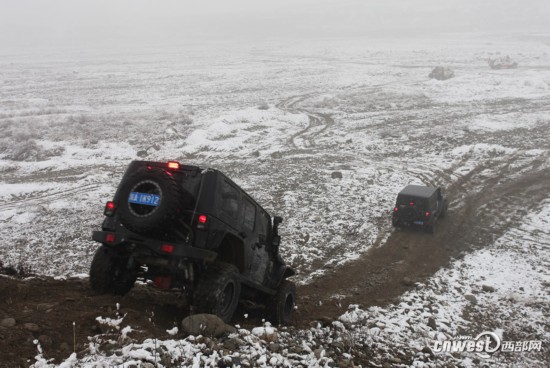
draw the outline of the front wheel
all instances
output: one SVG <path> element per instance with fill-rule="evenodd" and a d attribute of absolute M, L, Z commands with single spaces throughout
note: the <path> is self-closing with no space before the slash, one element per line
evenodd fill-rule
<path fill-rule="evenodd" d="M 134 284 L 137 277 L 136 268 L 131 265 L 129 257 L 124 257 L 117 255 L 114 251 L 103 245 L 97 249 L 92 261 L 90 271 L 89 278 L 92 289 L 101 293 L 108 293 L 118 295 L 124 295 L 130 291 Z"/>
<path fill-rule="evenodd" d="M 201 313 L 205 313 L 214 314 L 221 318 L 226 324 L 230 322 L 238 305 L 241 289 L 241 285 L 238 277 L 239 273 L 238 269 L 234 265 L 220 262 L 211 264 L 200 279 L 194 294 L 194 302 Z"/>
<path fill-rule="evenodd" d="M 274 321 L 277 325 L 290 325 L 293 321 L 294 310 L 296 302 L 296 287 L 294 283 L 288 280 L 283 280 L 279 286 L 276 294 L 272 300 L 271 307 L 271 314 Z"/>

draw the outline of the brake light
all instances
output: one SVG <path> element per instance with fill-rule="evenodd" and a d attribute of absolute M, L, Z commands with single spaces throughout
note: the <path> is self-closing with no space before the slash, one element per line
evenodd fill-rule
<path fill-rule="evenodd" d="M 398 212 L 398 207 L 395 207 L 394 210 L 394 212 Z"/>
<path fill-rule="evenodd" d="M 116 234 L 112 233 L 107 233 L 105 237 L 105 242 L 108 243 L 115 243 L 116 241 Z"/>
<path fill-rule="evenodd" d="M 199 215 L 198 218 L 198 223 L 201 224 L 205 224 L 207 221 L 207 216 L 205 215 Z"/>
<path fill-rule="evenodd" d="M 168 165 L 167 163 L 169 169 L 178 170 L 180 168 L 180 164 L 179 163 L 174 161 L 170 161 L 169 163 L 168 161 Z"/>
<path fill-rule="evenodd" d="M 425 212 L 425 217 L 429 217 L 430 216 L 430 212 L 426 211 L 428 212 Z"/>
<path fill-rule="evenodd" d="M 105 206 L 104 213 L 105 217 L 106 216 L 112 217 L 114 215 L 116 207 L 115 203 L 112 201 L 108 201 Z"/>
<path fill-rule="evenodd" d="M 414 201 L 410 201 L 409 205 L 412 206 L 416 205 L 415 204 L 415 202 Z"/>
<path fill-rule="evenodd" d="M 161 246 L 161 251 L 162 251 L 166 253 L 173 253 L 174 249 L 174 245 L 164 244 Z"/>

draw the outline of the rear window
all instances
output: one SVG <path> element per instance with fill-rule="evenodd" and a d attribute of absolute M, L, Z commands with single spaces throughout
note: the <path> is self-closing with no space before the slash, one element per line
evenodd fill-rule
<path fill-rule="evenodd" d="M 427 199 L 423 198 L 419 198 L 410 196 L 405 196 L 399 195 L 397 201 L 397 205 L 409 205 L 412 201 L 416 205 L 422 207 L 426 207 L 427 205 Z"/>
<path fill-rule="evenodd" d="M 183 205 L 186 209 L 194 208 L 196 199 L 198 195 L 201 179 L 201 175 L 192 175 L 191 172 L 184 171 L 177 173 L 177 179 L 182 189 Z"/>

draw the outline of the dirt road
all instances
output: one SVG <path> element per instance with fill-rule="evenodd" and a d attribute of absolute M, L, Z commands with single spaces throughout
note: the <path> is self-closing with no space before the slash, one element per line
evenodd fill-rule
<path fill-rule="evenodd" d="M 436 233 L 432 235 L 412 230 L 395 230 L 383 245 L 374 247 L 358 260 L 343 267 L 335 268 L 312 282 L 299 288 L 301 300 L 297 321 L 298 325 L 306 326 L 313 320 L 330 321 L 342 314 L 350 304 L 360 304 L 363 308 L 375 305 L 381 306 L 395 302 L 400 295 L 447 265 L 452 258 L 460 257 L 467 252 L 491 243 L 507 230 L 510 224 L 514 224 L 545 198 L 550 189 L 550 170 L 533 171 L 524 176 L 513 178 L 506 177 L 511 173 L 502 170 L 500 175 L 486 181 L 486 185 L 481 191 L 473 191 L 471 187 L 476 175 L 476 170 L 453 185 L 449 191 L 449 198 L 459 198 L 459 192 L 465 192 L 470 194 L 454 203 L 447 217 L 439 222 Z"/>

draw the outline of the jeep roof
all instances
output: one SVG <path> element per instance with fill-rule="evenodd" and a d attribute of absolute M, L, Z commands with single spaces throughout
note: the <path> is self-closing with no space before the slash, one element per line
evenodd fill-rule
<path fill-rule="evenodd" d="M 438 189 L 439 188 L 419 185 L 407 185 L 404 189 L 400 191 L 398 195 L 403 196 L 417 197 L 426 198 L 430 198 Z"/>

